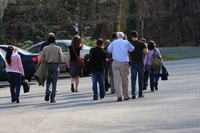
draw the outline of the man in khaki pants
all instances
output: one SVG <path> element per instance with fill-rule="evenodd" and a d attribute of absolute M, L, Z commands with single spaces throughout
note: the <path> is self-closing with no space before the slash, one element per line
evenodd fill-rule
<path fill-rule="evenodd" d="M 113 62 L 112 66 L 114 78 L 114 86 L 116 93 L 117 97 L 117 101 L 122 101 L 121 84 L 121 80 L 122 82 L 122 89 L 124 100 L 126 100 L 130 99 L 129 95 L 128 94 L 128 80 L 129 70 L 129 66 L 128 62 L 129 62 L 128 52 L 132 52 L 134 49 L 134 48 L 129 41 L 123 39 L 124 35 L 124 33 L 122 32 L 117 32 L 117 39 L 111 42 L 109 46 L 108 47 L 108 52 L 111 53 L 112 53 Z"/>

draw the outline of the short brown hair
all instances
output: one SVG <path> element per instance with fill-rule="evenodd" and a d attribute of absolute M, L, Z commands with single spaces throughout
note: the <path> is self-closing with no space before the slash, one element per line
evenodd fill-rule
<path fill-rule="evenodd" d="M 152 40 L 151 39 L 148 43 L 148 50 L 154 50 L 156 47 L 156 43 Z"/>
<path fill-rule="evenodd" d="M 146 43 L 146 39 L 145 38 L 141 38 L 141 41 L 145 43 Z"/>
<path fill-rule="evenodd" d="M 131 36 L 134 37 L 138 37 L 138 32 L 134 30 L 134 31 L 131 32 Z"/>
<path fill-rule="evenodd" d="M 99 46 L 102 46 L 103 42 L 103 39 L 102 38 L 98 38 L 96 43 L 98 47 Z"/>

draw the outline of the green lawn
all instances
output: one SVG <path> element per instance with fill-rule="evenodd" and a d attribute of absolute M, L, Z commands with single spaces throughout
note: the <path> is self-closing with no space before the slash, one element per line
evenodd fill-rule
<path fill-rule="evenodd" d="M 190 58 L 200 58 L 200 47 L 161 47 L 157 49 L 161 50 L 160 51 L 164 61 L 171 60 L 189 59 Z"/>

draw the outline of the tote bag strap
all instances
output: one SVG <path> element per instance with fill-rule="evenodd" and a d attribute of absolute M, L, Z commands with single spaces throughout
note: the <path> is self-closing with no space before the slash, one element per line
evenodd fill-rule
<path fill-rule="evenodd" d="M 72 47 L 73 50 L 75 54 L 76 58 L 79 57 L 76 52 L 74 48 Z"/>
<path fill-rule="evenodd" d="M 154 49 L 154 55 L 156 55 L 156 49 Z"/>

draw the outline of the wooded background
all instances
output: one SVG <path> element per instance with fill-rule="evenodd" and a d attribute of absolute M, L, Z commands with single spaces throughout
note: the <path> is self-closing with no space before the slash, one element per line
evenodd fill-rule
<path fill-rule="evenodd" d="M 23 43 L 30 40 L 33 44 L 42 41 L 46 39 L 49 32 L 54 32 L 58 40 L 59 39 L 71 39 L 76 33 L 83 37 L 88 37 L 92 39 L 96 39 L 100 37 L 104 39 L 110 39 L 111 34 L 116 31 L 122 31 L 127 35 L 130 41 L 130 32 L 136 29 L 139 33 L 139 38 L 144 37 L 148 40 L 154 40 L 159 47 L 182 46 L 199 46 L 200 38 L 200 0 L 14 0 L 5 4 L 5 0 L 0 0 L 0 4 L 5 7 L 2 14 L 2 18 L 0 22 L 1 29 L 0 30 L 0 44 L 9 44 L 16 45 L 19 43 Z M 78 31 L 74 29 L 79 29 Z"/>

